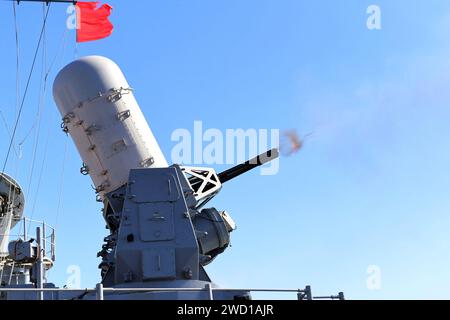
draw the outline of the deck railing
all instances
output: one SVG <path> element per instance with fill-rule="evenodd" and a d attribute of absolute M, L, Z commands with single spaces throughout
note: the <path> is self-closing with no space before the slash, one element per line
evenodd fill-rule
<path fill-rule="evenodd" d="M 77 289 L 53 288 L 14 288 L 0 287 L 0 292 L 34 292 L 38 293 L 45 292 L 74 292 L 86 294 L 95 292 L 97 300 L 104 300 L 104 293 L 142 292 L 201 292 L 203 291 L 208 293 L 209 300 L 213 300 L 214 291 L 233 291 L 256 292 L 281 293 L 297 293 L 297 300 L 345 300 L 344 294 L 341 291 L 339 294 L 330 296 L 321 296 L 313 297 L 311 291 L 311 287 L 307 285 L 305 289 L 274 289 L 262 288 L 258 289 L 226 288 L 214 288 L 209 284 L 202 288 L 113 288 L 105 287 L 101 284 L 97 284 L 95 288 Z"/>

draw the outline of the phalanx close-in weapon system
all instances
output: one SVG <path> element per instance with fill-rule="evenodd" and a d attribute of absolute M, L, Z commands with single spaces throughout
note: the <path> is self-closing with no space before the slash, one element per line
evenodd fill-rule
<path fill-rule="evenodd" d="M 2 252 L 0 269 L 10 271 L 7 277 L 2 275 L 2 281 L 9 277 L 9 282 L 0 291 L 4 299 L 98 299 L 118 300 L 141 299 L 147 300 L 162 299 L 203 299 L 238 300 L 251 298 L 248 289 L 221 289 L 212 282 L 204 268 L 229 246 L 231 232 L 236 229 L 236 224 L 227 212 L 204 207 L 221 189 L 223 184 L 248 171 L 275 159 L 279 156 L 278 149 L 273 149 L 221 173 L 217 173 L 211 168 L 182 166 L 175 164 L 169 166 L 122 72 L 112 60 L 98 56 L 88 56 L 72 62 L 61 70 L 54 81 L 53 95 L 62 117 L 61 129 L 71 136 L 84 163 L 79 172 L 92 178 L 98 201 L 103 203 L 102 215 L 109 231 L 99 252 L 101 281 L 95 290 L 56 290 L 54 285 L 45 281 L 45 273 L 54 263 L 54 232 L 45 234 L 46 227 L 37 230 L 37 241 L 26 238 L 28 232 L 24 229 L 24 238 L 9 243 L 8 253 L 3 254 L 9 237 L 0 238 Z M 22 216 L 24 199 L 19 185 L 6 175 L 0 175 L 0 223 L 5 235 Z M 298 291 L 299 299 L 312 299 L 310 288 Z M 37 291 L 15 291 L 11 277 L 16 277 L 16 288 L 41 288 Z M 46 240 L 49 236 L 51 250 L 46 250 Z"/>
<path fill-rule="evenodd" d="M 63 118 L 62 127 L 73 139 L 84 163 L 81 172 L 92 177 L 98 199 L 104 203 L 103 216 L 110 232 L 98 255 L 102 260 L 100 265 L 103 287 L 130 288 L 150 287 L 157 288 L 200 288 L 213 284 L 203 268 L 227 248 L 230 242 L 230 233 L 237 227 L 227 212 L 203 206 L 221 190 L 223 183 L 243 173 L 278 157 L 278 151 L 274 149 L 242 164 L 219 174 L 210 168 L 186 167 L 175 165 L 169 166 L 134 97 L 132 90 L 118 66 L 109 59 L 98 56 L 88 56 L 72 62 L 58 74 L 54 83 L 54 97 Z M 108 298 L 171 299 L 207 299 L 205 292 L 181 291 L 132 293 L 118 295 L 111 294 Z M 214 298 L 223 299 L 246 298 L 249 293 L 240 291 L 214 291 Z"/>

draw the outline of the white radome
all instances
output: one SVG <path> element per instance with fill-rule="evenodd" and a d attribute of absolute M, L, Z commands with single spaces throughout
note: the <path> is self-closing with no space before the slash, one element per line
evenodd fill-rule
<path fill-rule="evenodd" d="M 153 167 L 167 167 L 168 164 L 121 70 L 114 62 L 107 58 L 99 56 L 87 56 L 72 62 L 61 70 L 55 80 L 53 88 L 53 95 L 63 119 L 63 125 L 73 139 L 89 174 L 93 181 L 96 189 L 100 196 L 117 189 L 127 182 L 130 169 Z"/>

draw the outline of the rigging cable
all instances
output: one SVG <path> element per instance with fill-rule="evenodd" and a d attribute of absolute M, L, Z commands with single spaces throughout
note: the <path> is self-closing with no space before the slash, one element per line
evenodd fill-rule
<path fill-rule="evenodd" d="M 47 68 L 44 78 L 44 82 L 46 86 L 48 78 L 48 77 L 60 55 L 61 55 L 61 61 L 64 56 L 64 54 L 66 50 L 67 45 L 67 41 L 68 29 L 66 29 L 63 34 L 60 41 L 59 48 L 57 52 L 53 58 L 48 69 Z M 37 117 L 33 124 L 19 144 L 21 146 L 23 146 L 31 134 L 36 125 L 37 121 Z"/>
<path fill-rule="evenodd" d="M 35 135 L 31 162 L 27 188 L 26 193 L 30 191 L 31 186 L 35 167 L 36 159 L 40 138 L 41 124 L 42 114 L 45 107 L 45 99 L 46 93 L 47 83 L 45 75 L 46 71 L 47 52 L 46 39 L 46 28 L 44 28 L 42 46 L 42 58 L 41 71 L 39 91 L 39 95 L 38 108 L 36 116 L 36 121 L 37 127 Z M 43 4 L 43 16 L 45 19 L 45 4 Z"/>
<path fill-rule="evenodd" d="M 60 181 L 58 201 L 56 216 L 54 229 L 57 230 L 58 224 L 58 219 L 61 209 L 62 198 L 63 194 L 64 178 L 65 167 L 67 155 L 68 143 L 69 140 L 67 136 L 66 139 L 64 150 L 63 160 L 61 172 Z"/>
<path fill-rule="evenodd" d="M 59 48 L 52 61 L 50 64 L 50 65 L 45 76 L 45 78 L 47 78 L 51 71 L 60 54 L 61 54 L 61 60 L 58 62 L 61 64 L 64 57 L 64 55 L 67 45 L 67 41 L 68 29 L 65 29 L 65 30 L 60 41 L 60 43 Z"/>
<path fill-rule="evenodd" d="M 45 106 L 45 101 L 41 99 L 45 99 L 47 87 L 47 81 L 50 74 L 55 64 L 62 64 L 67 45 L 68 28 L 67 30 L 66 28 L 62 35 L 58 48 L 47 69 L 46 40 L 44 31 L 43 45 L 45 46 L 43 48 L 45 55 L 43 58 L 42 66 L 46 65 L 44 69 L 43 86 L 43 96 L 41 96 L 40 105 Z M 34 193 L 34 198 L 32 202 L 31 217 L 34 215 L 42 180 L 44 170 L 47 158 L 48 146 L 50 138 L 50 128 L 49 126 L 47 133 L 43 157 L 40 167 L 36 189 Z M 34 124 L 30 131 L 35 127 L 36 123 L 38 123 L 38 132 L 40 129 L 41 118 L 36 118 L 36 120 Z M 62 201 L 62 192 L 63 182 L 61 182 L 60 189 L 59 201 Z M 56 223 L 58 220 L 59 213 L 61 205 L 59 202 L 58 207 L 56 214 Z M 22 144 L 24 143 L 28 136 L 27 135 L 21 143 Z M 61 179 L 63 179 L 64 169 L 63 170 Z M 33 167 L 34 165 L 35 153 L 33 159 Z M 29 181 L 31 181 L 32 176 L 30 176 Z M 35 144 L 35 152 L 37 147 Z M 38 117 L 40 113 L 40 111 L 37 116 Z M 62 160 L 65 162 L 65 159 Z"/>
<path fill-rule="evenodd" d="M 15 114 L 16 120 L 19 114 L 20 92 L 20 57 L 19 52 L 20 54 L 19 47 L 19 30 L 17 20 L 16 4 L 13 1 L 12 9 L 13 8 L 14 25 L 15 33 L 16 58 L 16 91 Z M 9 199 L 13 199 L 12 201 L 12 205 L 14 204 L 14 200 L 16 197 L 16 188 L 10 184 L 9 193 Z M 21 156 L 20 153 L 17 157 L 17 152 L 14 146 L 14 152 L 16 153 L 15 170 L 14 175 L 18 169 L 19 161 Z M 6 119 L 3 119 L 7 128 L 8 134 L 10 137 L 12 143 L 14 138 L 9 129 L 7 124 Z M 8 206 L 8 210 L 11 215 L 14 209 L 10 203 Z M 8 151 L 10 152 L 11 148 L 11 143 Z M 15 131 L 17 131 L 17 126 L 15 126 Z M 1 171 L 4 172 L 5 168 Z"/>
<path fill-rule="evenodd" d="M 68 139 L 66 139 L 64 150 L 63 160 L 61 173 L 60 180 L 59 192 L 57 209 L 55 221 L 55 225 L 54 229 L 56 232 L 58 225 L 58 220 L 60 213 L 63 194 L 64 180 L 65 167 L 67 156 L 68 143 Z M 74 54 L 74 59 L 78 57 L 78 47 L 77 42 L 75 42 L 75 46 L 73 56 Z M 64 58 L 64 50 L 63 52 L 61 59 L 63 59 Z M 65 46 L 64 44 L 64 49 L 65 51 Z"/>
<path fill-rule="evenodd" d="M 45 144 L 44 153 L 39 172 L 38 180 L 36 190 L 34 196 L 32 208 L 31 212 L 32 216 L 34 214 L 40 188 L 44 169 L 46 163 L 48 147 L 50 135 L 50 126 L 48 129 L 47 136 Z M 62 64 L 63 59 L 67 44 L 67 37 L 68 33 L 66 29 L 61 39 L 59 48 L 52 61 L 46 73 L 45 77 L 45 81 L 46 81 L 50 73 L 58 58 L 60 58 L 58 64 Z"/>
<path fill-rule="evenodd" d="M 4 125 L 8 134 L 9 138 L 11 138 L 11 134 L 8 124 L 4 115 L 2 111 L 0 109 L 0 116 L 2 119 Z M 16 157 L 19 157 L 19 155 L 14 145 L 13 144 L 13 149 L 15 153 Z"/>
<path fill-rule="evenodd" d="M 17 20 L 16 3 L 14 2 L 12 3 L 14 20 L 15 35 L 16 57 L 16 101 L 15 112 L 16 112 L 15 116 L 17 117 L 17 115 L 20 99 L 20 61 L 19 56 L 20 58 L 19 43 L 19 32 Z"/>
<path fill-rule="evenodd" d="M 35 211 L 35 209 L 37 201 L 38 195 L 40 188 L 43 174 L 44 168 L 45 162 L 46 164 L 48 146 L 49 142 L 50 134 L 50 129 L 49 127 L 47 134 L 46 142 L 45 144 L 44 155 L 42 161 L 38 178 L 37 188 L 35 194 L 33 201 L 31 212 L 31 214 L 32 216 Z"/>
<path fill-rule="evenodd" d="M 22 99 L 18 112 L 14 126 L 8 149 L 3 166 L 2 171 L 3 172 L 5 171 L 11 150 L 16 134 L 21 115 L 22 113 L 25 100 L 33 72 L 37 57 L 42 39 L 44 32 L 48 15 L 50 9 L 51 3 L 49 3 L 47 7 L 46 13 L 44 19 L 37 46 L 34 55 L 33 60 L 30 71 L 28 77 L 26 85 Z"/>

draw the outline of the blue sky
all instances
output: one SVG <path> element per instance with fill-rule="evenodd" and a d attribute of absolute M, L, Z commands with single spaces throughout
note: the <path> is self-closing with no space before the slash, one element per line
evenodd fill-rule
<path fill-rule="evenodd" d="M 205 128 L 297 129 L 301 134 L 314 133 L 297 156 L 281 159 L 280 172 L 274 176 L 261 176 L 255 171 L 227 184 L 211 204 L 230 213 L 239 226 L 232 236 L 232 246 L 207 269 L 211 277 L 225 287 L 302 287 L 312 285 L 314 293 L 322 295 L 343 291 L 351 299 L 450 299 L 450 196 L 450 126 L 450 46 L 448 40 L 450 29 L 450 2 L 442 0 L 425 1 L 349 0 L 344 1 L 256 0 L 129 1 L 109 0 L 114 9 L 111 19 L 115 27 L 113 35 L 107 39 L 75 46 L 74 31 L 69 32 L 65 51 L 57 57 L 51 71 L 39 126 L 33 126 L 37 118 L 42 58 L 40 54 L 21 119 L 15 147 L 31 132 L 22 147 L 22 158 L 11 156 L 7 169 L 24 187 L 27 201 L 26 214 L 57 225 L 57 261 L 48 278 L 58 285 L 65 285 L 68 265 L 80 265 L 82 287 L 92 287 L 99 279 L 96 255 L 107 232 L 89 178 L 79 175 L 80 158 L 72 142 L 60 131 L 60 117 L 51 95 L 51 86 L 57 71 L 77 56 L 97 54 L 111 58 L 121 66 L 152 129 L 167 157 L 175 144 L 169 137 L 176 128 L 192 129 L 195 120 L 202 120 Z M 0 108 L 10 128 L 14 121 L 15 99 L 15 59 L 14 24 L 11 3 L 1 1 L 0 6 L 0 53 L 2 98 Z M 42 5 L 22 2 L 18 7 L 21 70 L 20 83 L 22 94 L 42 20 Z M 46 37 L 47 62 L 53 61 L 65 32 L 66 4 L 52 5 Z M 366 28 L 366 9 L 371 3 L 381 7 L 382 30 L 371 31 Z M 367 267 L 377 265 L 381 271 L 381 289 L 367 289 Z M 0 148 L 3 158 L 8 146 L 8 134 L 2 122 Z M 32 175 L 33 144 L 39 131 L 39 141 Z M 42 165 L 42 181 L 37 188 Z"/>

